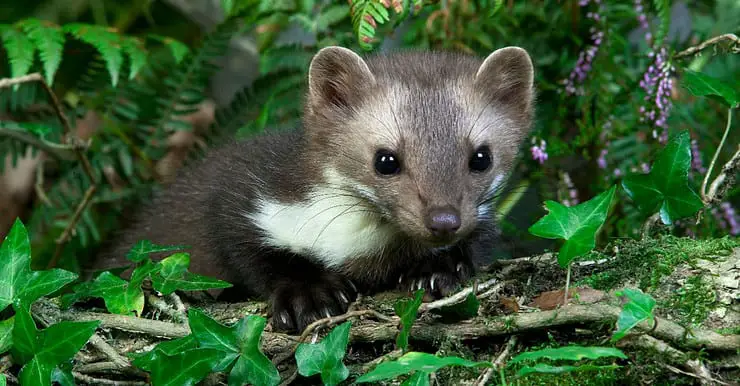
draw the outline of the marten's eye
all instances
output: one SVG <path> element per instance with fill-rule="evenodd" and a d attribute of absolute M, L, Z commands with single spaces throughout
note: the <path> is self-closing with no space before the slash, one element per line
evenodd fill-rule
<path fill-rule="evenodd" d="M 382 175 L 391 175 L 396 174 L 400 171 L 401 167 L 400 162 L 398 158 L 395 154 L 388 150 L 381 149 L 376 152 L 375 157 L 374 166 L 377 172 Z"/>
<path fill-rule="evenodd" d="M 469 162 L 469 169 L 474 172 L 483 172 L 487 170 L 491 165 L 491 154 L 489 148 L 486 146 L 482 146 L 475 151 L 472 156 Z"/>

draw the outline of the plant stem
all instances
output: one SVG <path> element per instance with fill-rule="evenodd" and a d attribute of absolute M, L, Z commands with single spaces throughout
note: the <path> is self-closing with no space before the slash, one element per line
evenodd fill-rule
<path fill-rule="evenodd" d="M 722 138 L 715 152 L 712 160 L 708 168 L 702 184 L 701 191 L 701 195 L 703 200 L 706 204 L 710 204 L 707 201 L 706 188 L 716 162 L 723 147 L 730 130 L 731 125 L 732 121 L 733 108 L 731 106 L 728 110 L 728 114 L 726 127 Z"/>
<path fill-rule="evenodd" d="M 568 302 L 568 295 L 570 282 L 571 274 L 572 263 L 569 263 L 567 270 L 565 288 L 564 295 L 564 299 L 563 306 L 566 306 Z"/>

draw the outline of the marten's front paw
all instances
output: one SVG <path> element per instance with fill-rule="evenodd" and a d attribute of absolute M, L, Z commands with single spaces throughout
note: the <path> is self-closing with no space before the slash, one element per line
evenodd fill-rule
<path fill-rule="evenodd" d="M 333 274 L 326 274 L 318 278 L 280 283 L 274 291 L 271 298 L 272 312 L 272 324 L 276 330 L 285 331 L 302 331 L 310 324 L 316 320 L 345 313 L 350 305 L 357 297 L 357 290 L 353 283 L 339 275 Z"/>
<path fill-rule="evenodd" d="M 428 301 L 441 298 L 447 296 L 459 288 L 460 285 L 472 277 L 474 270 L 473 266 L 459 261 L 458 263 L 451 266 L 435 266 L 423 265 L 409 273 L 399 278 L 399 290 L 414 292 L 421 288 L 425 289 L 424 301 Z"/>

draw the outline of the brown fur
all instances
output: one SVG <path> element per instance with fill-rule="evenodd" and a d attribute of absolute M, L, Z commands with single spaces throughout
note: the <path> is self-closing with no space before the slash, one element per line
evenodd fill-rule
<path fill-rule="evenodd" d="M 476 265 L 489 259 L 496 232 L 493 218 L 483 206 L 490 205 L 499 188 L 491 183 L 509 173 L 522 140 L 526 137 L 533 115 L 533 77 L 530 57 L 520 48 L 503 48 L 485 60 L 455 53 L 407 52 L 376 56 L 364 60 L 347 49 L 331 47 L 318 52 L 311 64 L 303 129 L 288 133 L 270 134 L 226 145 L 177 177 L 102 256 L 96 269 L 125 265 L 124 254 L 137 240 L 148 239 L 159 244 L 191 244 L 192 271 L 231 281 L 237 286 L 230 292 L 240 297 L 255 295 L 271 301 L 274 325 L 281 329 L 303 328 L 318 317 L 343 312 L 357 292 L 371 292 L 398 287 L 425 287 L 435 296 L 442 296 L 473 274 Z M 276 245 L 275 236 L 248 215 L 262 213 L 265 198 L 286 207 L 324 200 L 312 196 L 319 187 L 331 199 L 340 200 L 345 196 L 357 201 L 355 212 L 364 212 L 360 220 L 377 224 L 378 229 L 391 230 L 395 236 L 384 238 L 378 248 L 348 256 L 320 256 L 291 245 Z M 437 243 L 425 221 L 431 211 L 443 206 L 460 212 L 461 225 L 453 241 Z M 398 175 L 384 176 L 374 172 L 374 154 L 380 148 L 392 150 L 401 159 L 402 169 Z M 486 172 L 472 173 L 467 167 L 472 153 L 484 145 L 491 148 L 493 164 Z M 281 211 L 260 220 L 268 222 Z"/>

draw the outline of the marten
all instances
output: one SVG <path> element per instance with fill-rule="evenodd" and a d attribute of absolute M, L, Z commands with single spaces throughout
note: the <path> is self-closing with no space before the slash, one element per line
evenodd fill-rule
<path fill-rule="evenodd" d="M 190 245 L 191 271 L 229 281 L 239 296 L 269 300 L 273 327 L 282 331 L 301 330 L 317 319 L 344 313 L 359 293 L 370 294 L 393 289 L 414 290 L 423 288 L 435 299 L 446 295 L 472 276 L 481 264 L 489 263 L 498 230 L 493 205 L 516 160 L 520 147 L 532 126 L 535 98 L 533 62 L 524 48 L 512 47 L 497 49 L 484 59 L 456 52 L 401 51 L 362 57 L 348 48 L 333 46 L 319 50 L 310 62 L 302 123 L 296 130 L 268 132 L 214 148 L 204 158 L 181 171 L 174 182 L 161 191 L 110 244 L 96 262 L 96 269 L 126 266 L 125 253 L 139 240 L 147 239 L 158 245 Z"/>

